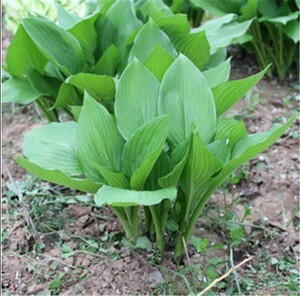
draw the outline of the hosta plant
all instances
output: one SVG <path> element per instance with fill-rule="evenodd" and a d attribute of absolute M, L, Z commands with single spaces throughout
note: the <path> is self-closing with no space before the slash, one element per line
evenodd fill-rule
<path fill-rule="evenodd" d="M 156 243 L 158 250 L 162 253 L 165 248 L 175 248 L 175 257 L 181 257 L 184 252 L 184 243 L 188 243 L 193 229 L 202 210 L 213 193 L 232 172 L 268 147 L 287 130 L 294 120 L 296 115 L 282 125 L 276 124 L 267 131 L 248 135 L 244 123 L 225 116 L 225 112 L 261 79 L 265 71 L 241 80 L 228 81 L 228 62 L 217 69 L 202 72 L 183 54 L 173 58 L 158 47 L 152 52 L 150 62 L 148 58 L 143 63 L 134 57 L 122 74 L 116 86 L 116 98 L 113 115 L 86 91 L 82 107 L 77 108 L 77 122 L 51 123 L 28 133 L 25 138 L 23 146 L 24 157 L 18 157 L 18 164 L 30 172 L 45 180 L 94 195 L 95 206 L 100 207 L 108 204 L 123 226 L 127 238 L 134 242 L 140 235 L 145 234 Z M 165 63 L 155 63 L 160 57 Z"/>
<path fill-rule="evenodd" d="M 84 89 L 112 113 L 115 96 L 115 85 L 127 64 L 135 57 L 144 63 L 150 68 L 155 68 L 157 63 L 162 63 L 166 66 L 181 53 L 185 55 L 201 70 L 211 68 L 223 63 L 225 58 L 223 49 L 230 43 L 233 38 L 241 36 L 244 32 L 242 27 L 228 29 L 225 38 L 218 38 L 218 28 L 226 22 L 215 27 L 215 23 L 207 22 L 203 28 L 196 31 L 191 31 L 186 15 L 174 13 L 159 0 L 137 1 L 120 0 L 103 2 L 100 10 L 85 18 L 81 19 L 61 9 L 61 17 L 58 24 L 37 16 L 24 19 L 18 29 L 8 49 L 5 67 L 12 77 L 3 84 L 3 102 L 26 104 L 35 102 L 49 121 L 58 121 L 62 110 L 73 120 L 76 106 L 82 106 Z M 238 26 L 249 26 L 251 22 L 247 21 Z"/>
<path fill-rule="evenodd" d="M 289 73 L 293 64 L 298 65 L 299 61 L 299 41 L 300 36 L 299 27 L 299 12 L 300 4 L 299 0 L 280 1 L 274 0 L 249 0 L 245 1 L 239 0 L 231 0 L 227 1 L 219 0 L 196 0 L 199 6 L 206 10 L 212 15 L 221 16 L 227 15 L 233 13 L 239 16 L 239 21 L 254 19 L 246 35 L 239 40 L 246 48 L 254 52 L 262 69 L 272 62 L 272 70 L 282 79 Z M 272 75 L 271 71 L 267 74 Z M 223 34 L 227 33 L 224 30 Z"/>

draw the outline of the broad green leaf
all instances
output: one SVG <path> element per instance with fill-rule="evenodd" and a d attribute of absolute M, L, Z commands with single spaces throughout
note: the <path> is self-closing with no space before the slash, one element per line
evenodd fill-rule
<path fill-rule="evenodd" d="M 174 58 L 165 51 L 161 46 L 162 45 L 157 45 L 150 55 L 147 58 L 144 63 L 144 64 L 161 83 L 161 81 L 165 73 L 174 60 Z"/>
<path fill-rule="evenodd" d="M 243 79 L 230 81 L 225 82 L 212 89 L 215 100 L 216 107 L 218 116 L 222 115 L 226 111 L 246 94 L 252 87 L 256 85 L 268 70 L 269 66 L 265 68 L 265 69 L 258 73 L 249 77 Z"/>
<path fill-rule="evenodd" d="M 35 69 L 41 73 L 43 73 L 46 65 L 47 64 L 47 60 L 44 56 L 32 41 L 22 25 L 20 25 L 8 49 L 6 59 L 7 69 L 10 74 L 17 77 L 23 77 L 26 73 L 28 69 Z"/>
<path fill-rule="evenodd" d="M 276 124 L 270 129 L 268 131 L 246 136 L 238 141 L 234 148 L 230 162 L 225 166 L 218 177 L 216 181 L 224 180 L 228 176 L 235 170 L 240 166 L 248 161 L 266 149 L 274 143 L 290 126 L 294 121 L 299 114 L 294 114 L 284 125 Z"/>
<path fill-rule="evenodd" d="M 93 70 L 94 74 L 105 75 L 113 76 L 116 74 L 117 68 L 120 62 L 119 49 L 113 44 L 107 48 L 96 64 Z"/>
<path fill-rule="evenodd" d="M 99 17 L 99 13 L 94 14 L 94 15 L 87 17 L 82 20 L 78 22 L 72 27 L 67 31 L 72 34 L 79 42 L 83 51 L 84 57 L 87 62 L 91 65 L 94 65 L 95 61 L 94 52 L 96 50 L 97 44 L 97 32 L 95 28 L 95 23 L 96 21 Z"/>
<path fill-rule="evenodd" d="M 215 53 L 210 56 L 210 59 L 207 65 L 206 64 L 206 68 L 211 68 L 216 67 L 220 64 L 224 62 L 226 59 L 227 53 L 227 49 L 225 48 L 219 48 Z"/>
<path fill-rule="evenodd" d="M 219 118 L 217 122 L 217 129 L 214 141 L 221 140 L 228 140 L 229 145 L 232 149 L 238 141 L 239 140 L 245 136 L 247 132 L 243 121 L 239 121 L 231 118 Z"/>
<path fill-rule="evenodd" d="M 16 78 L 11 78 L 3 83 L 2 86 L 2 103 L 9 103 L 28 104 L 34 101 L 39 98 L 41 94 L 34 90 L 30 84 L 26 81 Z"/>
<path fill-rule="evenodd" d="M 290 9 L 285 0 L 280 2 L 279 4 L 277 0 L 266 0 L 262 1 L 259 1 L 258 9 L 261 15 L 267 18 L 274 18 L 276 17 L 288 15 L 290 13 Z"/>
<path fill-rule="evenodd" d="M 207 145 L 206 148 L 221 162 L 223 166 L 228 163 L 229 159 L 230 161 L 231 151 L 231 146 L 229 145 L 229 141 L 226 140 L 228 139 L 220 139 L 222 140 L 217 140 Z"/>
<path fill-rule="evenodd" d="M 289 22 L 295 20 L 297 20 L 299 16 L 299 11 L 295 11 L 297 12 L 290 13 L 289 15 L 283 16 L 279 16 L 274 18 L 264 17 L 259 18 L 259 22 L 264 22 L 277 23 L 285 25 Z"/>
<path fill-rule="evenodd" d="M 89 163 L 96 163 L 101 166 L 110 168 L 119 171 L 121 167 L 121 157 L 123 146 L 123 140 L 117 129 L 114 117 L 108 113 L 108 111 L 102 105 L 98 103 L 89 95 L 85 93 L 83 106 L 79 116 L 76 143 L 79 157 L 84 171 L 88 176 L 95 179 L 99 178 L 99 172 L 93 167 L 91 167 Z"/>
<path fill-rule="evenodd" d="M 216 111 L 213 96 L 206 80 L 200 71 L 189 59 L 182 55 L 180 55 L 170 67 L 164 77 L 161 86 L 159 97 L 159 114 L 170 114 L 171 118 L 171 122 L 169 133 L 169 140 L 172 147 L 175 147 L 188 139 L 192 129 L 192 125 L 195 124 L 196 128 L 199 132 L 202 138 L 204 143 L 208 143 L 212 138 L 215 132 L 216 124 Z"/>
<path fill-rule="evenodd" d="M 98 183 L 91 179 L 85 179 L 73 178 L 63 173 L 59 170 L 51 170 L 43 168 L 34 163 L 31 162 L 20 156 L 17 160 L 17 164 L 19 165 L 31 173 L 46 181 L 67 187 L 81 191 L 88 192 L 93 194 L 97 192 L 102 185 L 102 184 Z"/>
<path fill-rule="evenodd" d="M 238 14 L 240 9 L 241 4 L 241 0 L 228 0 L 224 1 L 216 0 L 193 0 L 194 3 L 199 7 L 207 11 L 212 15 L 216 16 L 220 16 L 224 15 L 228 13 L 234 13 Z"/>
<path fill-rule="evenodd" d="M 48 95 L 54 97 L 56 97 L 58 93 L 61 83 L 62 82 L 52 77 L 41 75 L 38 71 L 31 69 L 27 72 L 28 79 L 33 89 L 37 92 L 44 95 Z"/>
<path fill-rule="evenodd" d="M 191 144 L 187 160 L 186 165 L 182 174 L 182 188 L 187 198 L 186 205 L 187 213 L 194 203 L 193 198 L 196 191 L 200 188 L 218 171 L 222 168 L 222 164 L 209 150 L 204 144 L 199 133 L 193 132 L 191 135 Z"/>
<path fill-rule="evenodd" d="M 72 85 L 66 83 L 62 83 L 58 93 L 57 98 L 53 107 L 51 108 L 65 108 L 69 106 L 83 105 L 82 104 L 82 97 L 76 90 Z"/>
<path fill-rule="evenodd" d="M 156 24 L 168 35 L 171 39 L 177 35 L 181 34 L 185 34 L 189 33 L 190 29 L 190 26 L 186 15 L 184 14 L 178 14 L 170 16 L 155 19 Z"/>
<path fill-rule="evenodd" d="M 131 179 L 130 184 L 132 189 L 141 190 L 143 186 L 162 150 L 168 134 L 169 122 L 169 115 L 165 115 L 156 118 L 146 123 L 136 130 L 136 131 L 129 139 L 124 147 L 123 156 L 123 169 Z"/>
<path fill-rule="evenodd" d="M 190 140 L 188 140 L 180 145 L 174 150 L 173 151 L 171 155 L 171 166 L 172 168 L 170 172 L 166 175 L 159 178 L 158 182 L 160 186 L 164 188 L 172 186 L 176 186 L 179 179 L 186 163 L 187 157 L 188 157 Z"/>
<path fill-rule="evenodd" d="M 138 8 L 138 12 L 140 12 L 144 21 L 151 17 L 151 18 L 156 20 L 157 19 L 162 18 L 173 15 L 173 13 L 169 7 L 161 0 L 148 0 L 147 2 L 142 5 Z"/>
<path fill-rule="evenodd" d="M 186 56 L 201 70 L 202 70 L 205 64 L 209 61 L 210 55 L 210 46 L 207 39 L 206 34 L 203 30 L 201 32 L 185 34 L 175 37 L 173 41 L 177 50 Z"/>
<path fill-rule="evenodd" d="M 129 60 L 131 60 L 134 56 L 142 62 L 144 62 L 146 59 L 157 46 L 158 44 L 168 52 L 172 57 L 176 57 L 177 53 L 172 43 L 167 35 L 150 19 L 148 23 L 144 25 L 135 38 L 133 46 L 130 52 Z"/>
<path fill-rule="evenodd" d="M 66 84 L 67 83 L 74 86 L 83 92 L 85 91 L 89 93 L 95 99 L 100 102 L 105 102 L 109 101 L 113 99 L 115 95 L 115 84 L 113 78 L 109 76 L 103 75 L 99 75 L 87 73 L 80 73 L 70 77 L 66 80 Z"/>
<path fill-rule="evenodd" d="M 126 41 L 130 36 L 139 26 L 139 22 L 135 14 L 134 7 L 132 1 L 122 0 L 117 1 L 110 7 L 102 21 L 97 22 L 96 29 L 98 33 L 98 57 L 100 57 L 109 46 L 113 44 L 123 52 L 125 48 Z"/>
<path fill-rule="evenodd" d="M 53 23 L 45 19 L 38 17 L 30 17 L 23 20 L 23 25 L 26 31 L 34 43 L 44 55 L 48 59 L 54 63 L 57 67 L 67 75 L 74 74 L 83 70 L 84 64 L 83 52 L 79 43 L 74 36 L 64 30 Z"/>
<path fill-rule="evenodd" d="M 23 154 L 28 160 L 40 166 L 45 169 L 52 170 L 59 170 L 63 173 L 69 176 L 78 176 L 82 175 L 82 170 L 80 165 L 75 147 L 75 141 L 77 128 L 77 124 L 73 122 L 66 122 L 64 123 L 51 123 L 40 128 L 35 129 L 26 134 L 23 144 Z"/>
<path fill-rule="evenodd" d="M 293 40 L 295 44 L 299 42 L 300 38 L 300 25 L 298 20 L 294 20 L 289 22 L 282 28 L 284 33 L 291 39 Z"/>
<path fill-rule="evenodd" d="M 79 117 L 82 107 L 83 106 L 70 106 L 71 111 L 74 117 L 74 119 L 77 123 L 79 118 Z"/>
<path fill-rule="evenodd" d="M 176 188 L 172 187 L 158 190 L 154 191 L 138 191 L 116 188 L 108 186 L 103 186 L 95 195 L 95 202 L 97 206 L 102 206 L 106 204 L 111 206 L 118 207 L 124 207 L 140 205 L 145 206 L 150 206 L 155 205 L 160 203 L 166 199 L 172 201 L 176 198 L 177 194 Z"/>
<path fill-rule="evenodd" d="M 230 23 L 233 20 L 237 18 L 237 16 L 233 13 L 229 13 L 224 16 L 214 19 L 210 20 L 206 22 L 198 28 L 196 28 L 192 30 L 193 32 L 204 31 L 215 31 L 219 29 L 226 24 Z"/>
<path fill-rule="evenodd" d="M 90 162 L 87 164 L 96 169 L 100 175 L 103 177 L 107 184 L 108 185 L 115 187 L 121 188 L 125 188 L 125 189 L 130 187 L 129 182 L 129 180 L 123 172 L 117 172 L 111 169 L 97 164 L 98 163 L 92 162 Z"/>
<path fill-rule="evenodd" d="M 230 66 L 231 57 L 224 62 L 213 68 L 211 68 L 203 72 L 203 74 L 206 79 L 208 83 L 210 88 L 213 88 L 222 83 L 227 81 L 229 79 L 230 71 L 231 67 Z"/>
<path fill-rule="evenodd" d="M 115 112 L 119 129 L 123 137 L 127 140 L 130 136 L 133 133 L 142 125 L 158 115 L 157 107 L 158 103 L 159 83 L 158 81 L 142 63 L 135 59 L 134 59 L 132 63 L 127 66 L 120 79 L 116 91 Z"/>
<path fill-rule="evenodd" d="M 239 37 L 243 36 L 246 33 L 250 26 L 252 22 L 252 20 L 247 20 L 249 21 L 241 22 L 233 22 L 229 24 L 227 24 L 223 26 L 217 30 L 213 29 L 214 30 L 207 30 L 205 31 L 207 36 L 208 41 L 210 45 L 211 50 L 211 54 L 215 53 L 218 48 L 226 47 L 230 45 L 232 41 Z"/>
<path fill-rule="evenodd" d="M 64 29 L 67 30 L 75 25 L 80 19 L 79 17 L 65 10 L 63 6 L 57 3 L 55 3 L 57 11 L 57 16 L 59 25 Z"/>
<path fill-rule="evenodd" d="M 242 18 L 244 20 L 255 18 L 257 15 L 257 11 L 258 5 L 260 1 L 261 0 L 248 0 L 246 4 L 243 6 L 241 10 Z"/>

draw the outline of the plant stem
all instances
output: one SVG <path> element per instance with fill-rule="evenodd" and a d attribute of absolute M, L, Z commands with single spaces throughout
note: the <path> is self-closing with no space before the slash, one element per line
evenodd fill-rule
<path fill-rule="evenodd" d="M 59 120 L 57 115 L 56 112 L 52 111 L 49 111 L 46 105 L 46 103 L 43 98 L 40 98 L 35 101 L 35 102 L 38 107 L 43 114 L 48 120 L 50 122 L 58 122 Z"/>
<path fill-rule="evenodd" d="M 151 206 L 149 207 L 152 215 L 153 220 L 156 233 L 156 243 L 157 247 L 161 254 L 163 254 L 164 248 L 164 242 L 163 238 L 164 232 L 161 226 L 160 219 L 159 220 L 158 210 L 157 206 Z"/>
<path fill-rule="evenodd" d="M 125 232 L 127 239 L 132 240 L 134 239 L 134 235 L 133 235 L 130 227 L 126 217 L 126 213 L 125 213 L 124 209 L 116 207 L 111 207 L 111 208 L 116 216 L 117 216 L 125 231 Z"/>

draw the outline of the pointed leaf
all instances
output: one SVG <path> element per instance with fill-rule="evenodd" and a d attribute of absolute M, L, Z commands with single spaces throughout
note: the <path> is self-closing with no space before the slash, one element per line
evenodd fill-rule
<path fill-rule="evenodd" d="M 115 84 L 113 78 L 109 76 L 92 74 L 86 73 L 80 73 L 70 77 L 65 81 L 69 84 L 74 86 L 83 92 L 83 91 L 87 91 L 93 98 L 100 102 L 106 102 L 112 100 L 115 96 Z"/>
<path fill-rule="evenodd" d="M 82 170 L 80 165 L 75 147 L 75 140 L 77 128 L 77 124 L 73 122 L 66 122 L 64 123 L 51 123 L 40 128 L 35 129 L 26 134 L 23 144 L 23 154 L 28 160 L 40 166 L 45 169 L 52 170 L 59 170 L 63 173 L 69 176 L 78 176 L 82 175 Z"/>
<path fill-rule="evenodd" d="M 137 60 L 135 59 L 132 63 L 127 66 L 120 79 L 117 88 L 116 93 L 115 112 L 119 129 L 124 138 L 127 139 L 142 125 L 157 116 L 157 107 L 158 101 L 159 83 L 155 77 Z M 131 113 L 135 116 L 130 116 Z"/>
<path fill-rule="evenodd" d="M 94 162 L 101 166 L 108 167 L 119 171 L 121 166 L 121 155 L 123 147 L 123 140 L 117 129 L 114 117 L 108 113 L 108 111 L 102 105 L 98 103 L 89 95 L 85 92 L 85 96 L 83 106 L 79 116 L 76 142 L 78 153 L 84 171 L 89 177 L 100 178 L 97 170 L 89 165 L 89 163 Z"/>
<path fill-rule="evenodd" d="M 139 22 L 136 17 L 132 1 L 120 0 L 122 1 L 117 1 L 111 6 L 107 12 L 103 21 L 99 21 L 96 25 L 96 29 L 98 33 L 98 57 L 100 57 L 109 46 L 113 44 L 123 52 L 125 48 L 126 42 L 131 35 L 139 26 Z"/>
<path fill-rule="evenodd" d="M 57 67 L 67 75 L 74 74 L 83 70 L 84 62 L 83 53 L 80 45 L 76 38 L 53 23 L 45 19 L 38 17 L 30 17 L 23 20 L 23 25 L 26 31 L 32 40 L 39 49 L 44 55 L 48 59 L 54 63 Z"/>
<path fill-rule="evenodd" d="M 144 63 L 144 64 L 154 75 L 159 81 L 161 81 L 165 73 L 174 60 L 174 58 L 165 51 L 161 46 L 162 45 L 157 45 L 157 46 L 147 58 Z"/>
<path fill-rule="evenodd" d="M 285 25 L 289 22 L 293 20 L 297 20 L 299 16 L 299 11 L 296 11 L 294 12 L 284 16 L 280 16 L 272 18 L 268 17 L 263 17 L 259 18 L 259 22 L 263 22 L 278 23 Z"/>
<path fill-rule="evenodd" d="M 79 42 L 83 51 L 84 57 L 84 58 L 90 65 L 94 65 L 95 61 L 94 52 L 96 50 L 97 44 L 97 32 L 95 28 L 95 23 L 99 17 L 99 13 L 97 13 L 83 19 L 78 22 L 68 30 Z"/>
<path fill-rule="evenodd" d="M 229 159 L 230 161 L 231 151 L 231 147 L 226 139 L 220 139 L 222 140 L 217 140 L 207 145 L 206 148 L 221 162 L 223 166 L 228 163 Z"/>
<path fill-rule="evenodd" d="M 229 145 L 232 149 L 235 146 L 238 141 L 239 140 L 245 136 L 247 132 L 245 126 L 244 122 L 229 118 L 220 118 L 217 122 L 217 129 L 214 141 L 221 140 L 228 140 Z"/>
<path fill-rule="evenodd" d="M 61 27 L 66 30 L 74 26 L 80 19 L 79 17 L 65 10 L 64 7 L 57 3 L 55 3 L 57 11 L 57 14 L 58 22 Z"/>
<path fill-rule="evenodd" d="M 175 37 L 173 41 L 177 50 L 186 56 L 201 70 L 204 66 L 209 60 L 210 56 L 210 46 L 207 39 L 205 31 L 202 32 L 192 33 L 180 35 Z"/>
<path fill-rule="evenodd" d="M 93 194 L 98 191 L 102 184 L 98 183 L 91 179 L 85 179 L 73 178 L 63 173 L 59 170 L 51 170 L 43 168 L 29 161 L 22 157 L 19 157 L 17 160 L 18 165 L 19 165 L 31 173 L 46 181 L 67 187 L 81 191 L 88 192 Z"/>
<path fill-rule="evenodd" d="M 172 201 L 176 198 L 177 192 L 176 188 L 172 187 L 158 190 L 154 191 L 138 191 L 116 188 L 108 186 L 104 186 L 95 194 L 95 202 L 97 206 L 102 206 L 106 204 L 111 206 L 118 207 L 137 206 L 135 205 L 150 206 L 155 205 L 160 203 L 166 199 Z"/>
<path fill-rule="evenodd" d="M 189 148 L 190 141 L 188 140 L 189 141 L 183 143 L 174 150 L 171 155 L 171 164 L 172 168 L 170 172 L 166 175 L 160 178 L 159 178 L 158 182 L 160 186 L 164 188 L 172 186 L 176 186 L 179 179 L 186 163 L 190 147 Z"/>
<path fill-rule="evenodd" d="M 12 78 L 2 83 L 2 103 L 9 103 L 28 104 L 34 101 L 39 98 L 41 94 L 34 90 L 28 82 L 17 78 Z"/>
<path fill-rule="evenodd" d="M 155 48 L 158 44 L 168 52 L 172 57 L 176 57 L 177 53 L 172 43 L 167 35 L 151 20 L 145 25 L 144 25 L 135 38 L 133 46 L 131 50 L 129 59 L 131 60 L 134 56 L 142 62 L 144 62 L 146 59 Z"/>
<path fill-rule="evenodd" d="M 7 69 L 10 74 L 17 77 L 23 77 L 26 73 L 28 69 L 35 69 L 41 73 L 43 73 L 47 62 L 47 60 L 44 56 L 32 41 L 22 25 L 20 25 L 8 49 L 6 59 Z"/>
<path fill-rule="evenodd" d="M 53 107 L 51 108 L 65 108 L 69 106 L 83 105 L 82 104 L 82 98 L 76 90 L 72 85 L 66 83 L 62 83 L 58 93 L 57 98 Z"/>
<path fill-rule="evenodd" d="M 215 106 L 212 94 L 207 82 L 197 67 L 189 60 L 181 54 L 170 67 L 164 77 L 161 86 L 159 98 L 159 110 L 160 114 L 170 114 L 171 118 L 171 124 L 169 132 L 169 139 L 172 146 L 175 147 L 188 139 L 192 129 L 192 125 L 195 124 L 196 128 L 200 133 L 204 143 L 208 143 L 212 138 L 215 132 L 216 122 L 216 113 Z"/>
<path fill-rule="evenodd" d="M 213 68 L 211 68 L 203 72 L 203 74 L 207 81 L 211 89 L 222 83 L 227 81 L 229 78 L 231 66 L 230 68 L 230 63 L 231 57 L 224 62 Z"/>
<path fill-rule="evenodd" d="M 144 184 L 161 152 L 167 137 L 169 124 L 169 115 L 165 115 L 156 118 L 146 123 L 137 130 L 129 139 L 124 147 L 123 156 L 123 168 L 127 175 L 131 177 L 131 188 L 139 190 L 143 188 Z"/>
<path fill-rule="evenodd" d="M 217 111 L 218 117 L 222 114 L 227 110 L 245 95 L 251 88 L 257 84 L 267 71 L 269 66 L 262 71 L 256 74 L 246 78 L 238 80 L 228 81 L 223 83 L 212 89 L 215 100 Z"/>
<path fill-rule="evenodd" d="M 50 96 L 55 97 L 57 96 L 61 83 L 62 82 L 52 77 L 41 75 L 38 71 L 31 69 L 27 72 L 28 79 L 33 89 L 37 92 L 41 94 Z"/>
<path fill-rule="evenodd" d="M 190 29 L 190 26 L 186 15 L 184 14 L 178 14 L 170 16 L 164 17 L 163 17 L 155 19 L 156 24 L 171 38 L 175 37 L 176 35 L 189 33 Z"/>
<path fill-rule="evenodd" d="M 120 62 L 119 49 L 113 44 L 107 48 L 101 57 L 96 64 L 93 70 L 94 74 L 105 75 L 114 76 L 116 73 L 117 68 Z"/>

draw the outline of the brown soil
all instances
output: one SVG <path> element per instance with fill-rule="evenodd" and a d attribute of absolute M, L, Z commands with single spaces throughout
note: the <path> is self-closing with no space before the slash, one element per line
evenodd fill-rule
<path fill-rule="evenodd" d="M 148 252 L 137 252 L 124 247 L 120 249 L 110 246 L 111 254 L 118 254 L 112 257 L 99 253 L 93 255 L 80 252 L 63 260 L 61 248 L 55 243 L 59 240 L 76 250 L 81 243 L 72 237 L 97 238 L 106 234 L 120 231 L 120 227 L 115 218 L 107 208 L 96 213 L 104 218 L 96 218 L 91 208 L 78 205 L 68 205 L 62 211 L 67 222 L 63 230 L 43 237 L 40 232 L 29 230 L 31 223 L 26 212 L 26 206 L 22 209 L 24 216 L 11 217 L 8 211 L 7 203 L 2 203 L 2 211 L 5 219 L 3 230 L 7 232 L 7 238 L 3 246 L 2 263 L 2 287 L 5 292 L 16 295 L 34 295 L 47 291 L 49 284 L 56 275 L 61 275 L 62 282 L 59 295 L 149 295 L 155 286 L 163 281 L 163 273 L 161 267 L 149 264 Z M 248 179 L 237 185 L 231 186 L 227 199 L 228 204 L 233 198 L 239 198 L 241 202 L 234 208 L 240 218 L 244 212 L 244 203 L 249 202 L 252 209 L 249 223 L 276 230 L 280 235 L 274 240 L 262 240 L 249 249 L 235 249 L 236 254 L 235 258 L 237 263 L 250 254 L 257 255 L 264 250 L 281 257 L 285 248 L 293 249 L 299 258 L 299 236 L 292 223 L 286 228 L 286 224 L 292 219 L 300 219 L 300 213 L 295 211 L 299 201 L 299 138 L 293 139 L 288 132 L 273 146 L 247 165 Z M 24 178 L 25 172 L 14 164 L 16 155 L 21 153 L 21 143 L 25 132 L 41 124 L 41 120 L 36 118 L 35 111 L 32 107 L 17 108 L 13 113 L 11 107 L 5 107 L 3 112 L 2 129 L 2 154 L 3 158 L 2 185 L 11 178 L 10 183 Z M 283 103 L 284 98 L 295 96 L 295 91 L 290 87 L 265 79 L 254 90 L 263 99 L 251 116 L 247 120 L 248 131 L 266 130 L 271 125 L 272 119 L 281 116 L 287 118 L 297 106 L 294 102 L 285 107 Z M 223 243 L 224 238 L 220 236 L 217 230 L 210 229 L 206 219 L 201 219 L 195 232 L 196 236 L 209 238 L 210 242 Z M 224 207 L 223 195 L 217 192 L 210 201 L 210 206 Z M 256 293 L 256 295 L 284 295 L 284 290 L 267 288 Z M 177 268 L 172 259 L 172 253 L 167 253 L 161 266 L 171 269 Z M 193 249 L 189 248 L 191 263 L 202 263 L 202 257 L 195 255 Z M 238 66 L 234 71 L 234 77 L 248 76 L 248 72 Z M 217 250 L 207 256 L 226 258 L 226 250 Z M 35 252 L 32 245 L 42 240 L 45 244 L 43 251 Z M 260 262 L 255 257 L 251 264 L 254 268 L 259 266 Z M 246 101 L 241 101 L 236 110 L 241 111 Z M 281 199 L 283 203 L 286 221 L 283 221 Z M 299 120 L 293 128 L 299 131 Z M 254 230 L 250 227 L 247 231 L 250 235 Z M 243 275 L 243 269 L 239 272 Z M 265 224 L 261 224 L 263 219 Z"/>

